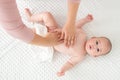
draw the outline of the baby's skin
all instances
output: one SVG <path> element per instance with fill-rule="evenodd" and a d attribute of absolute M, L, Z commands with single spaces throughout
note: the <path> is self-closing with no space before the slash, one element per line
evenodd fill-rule
<path fill-rule="evenodd" d="M 71 47 L 67 48 L 69 47 L 67 47 L 63 44 L 57 45 L 59 46 L 54 46 L 55 50 L 57 50 L 59 52 L 70 55 L 71 58 L 64 64 L 60 70 L 60 71 L 57 72 L 58 77 L 59 76 L 63 76 L 67 70 L 68 70 L 84 59 L 85 56 L 87 52 L 86 53 L 85 46 L 87 38 L 86 33 L 85 33 L 83 29 L 82 31 L 82 26 L 87 23 L 92 21 L 93 19 L 92 15 L 88 14 L 85 18 L 81 19 L 76 22 L 76 37 L 75 44 Z"/>
<path fill-rule="evenodd" d="M 95 57 L 100 56 L 104 54 L 105 54 L 110 51 L 110 48 L 108 40 L 104 37 L 93 37 L 87 40 L 87 36 L 83 29 L 82 28 L 85 24 L 91 22 L 93 20 L 93 16 L 89 14 L 86 17 L 81 19 L 76 22 L 76 36 L 75 43 L 74 45 L 70 47 L 66 47 L 63 42 L 62 44 L 55 46 L 52 47 L 57 51 L 61 53 L 67 54 L 71 57 L 70 58 L 61 68 L 57 73 L 57 76 L 61 76 L 65 75 L 65 72 L 72 68 L 77 64 L 81 62 L 85 57 L 87 53 L 90 55 Z M 28 21 L 32 22 L 36 22 L 41 24 L 41 23 L 46 26 L 48 30 L 48 34 L 52 33 L 58 31 L 56 32 L 60 35 L 56 36 L 58 37 L 62 36 L 59 34 L 61 34 L 61 30 L 58 25 L 52 14 L 48 12 L 44 12 L 37 14 L 33 14 L 35 15 L 31 14 L 31 13 L 29 9 L 25 9 L 25 12 L 28 19 Z"/>

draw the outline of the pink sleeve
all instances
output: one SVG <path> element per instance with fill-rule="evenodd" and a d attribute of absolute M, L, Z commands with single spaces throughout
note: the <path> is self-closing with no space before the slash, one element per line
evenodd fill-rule
<path fill-rule="evenodd" d="M 81 1 L 79 0 L 67 0 L 70 1 L 79 3 Z"/>
<path fill-rule="evenodd" d="M 34 37 L 34 34 L 31 29 L 27 28 L 23 23 L 20 16 L 19 12 L 17 8 L 16 1 L 14 0 L 0 0 L 0 23 L 2 26 L 6 31 L 8 33 L 12 36 L 18 39 L 22 40 L 26 42 L 30 42 Z"/>

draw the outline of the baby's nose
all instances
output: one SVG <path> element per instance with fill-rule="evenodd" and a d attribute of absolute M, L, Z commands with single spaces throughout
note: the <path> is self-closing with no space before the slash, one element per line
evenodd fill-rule
<path fill-rule="evenodd" d="M 94 45 L 92 45 L 92 49 L 95 49 L 97 47 Z"/>

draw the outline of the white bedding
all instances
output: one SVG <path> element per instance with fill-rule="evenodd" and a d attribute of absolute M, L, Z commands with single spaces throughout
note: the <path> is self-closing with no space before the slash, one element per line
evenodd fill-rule
<path fill-rule="evenodd" d="M 68 56 L 56 52 L 53 57 L 52 62 L 41 62 L 41 60 L 39 56 L 38 58 L 39 53 L 41 53 L 39 48 L 35 46 L 36 47 L 27 44 L 18 40 L 14 39 L 6 33 L 1 28 L 0 33 L 0 80 L 119 80 L 120 78 L 119 73 L 120 75 L 120 36 L 119 38 L 120 32 L 120 14 L 119 5 L 120 1 L 118 0 L 81 0 L 81 2 L 78 13 L 77 19 L 81 18 L 85 16 L 89 13 L 93 15 L 94 17 L 94 21 L 84 26 L 84 30 L 87 32 L 89 37 L 94 36 L 105 36 L 109 38 L 110 38 L 113 47 L 111 52 L 108 55 L 100 57 L 94 58 L 87 55 L 85 60 L 77 65 L 69 71 L 67 72 L 65 76 L 61 77 L 60 78 L 56 76 L 56 73 L 59 69 L 65 62 L 68 58 Z M 66 15 L 67 9 L 66 0 L 17 0 L 18 6 L 24 23 L 30 27 L 33 27 L 33 23 L 28 23 L 24 14 L 24 8 L 27 7 L 31 9 L 33 13 L 38 13 L 42 11 L 50 11 L 55 17 L 58 23 L 62 26 L 65 22 Z"/>

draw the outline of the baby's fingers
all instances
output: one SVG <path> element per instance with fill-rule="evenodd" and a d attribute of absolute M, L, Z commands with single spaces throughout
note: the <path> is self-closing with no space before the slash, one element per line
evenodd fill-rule
<path fill-rule="evenodd" d="M 64 75 L 64 73 L 62 72 L 57 72 L 57 76 L 60 77 Z"/>

